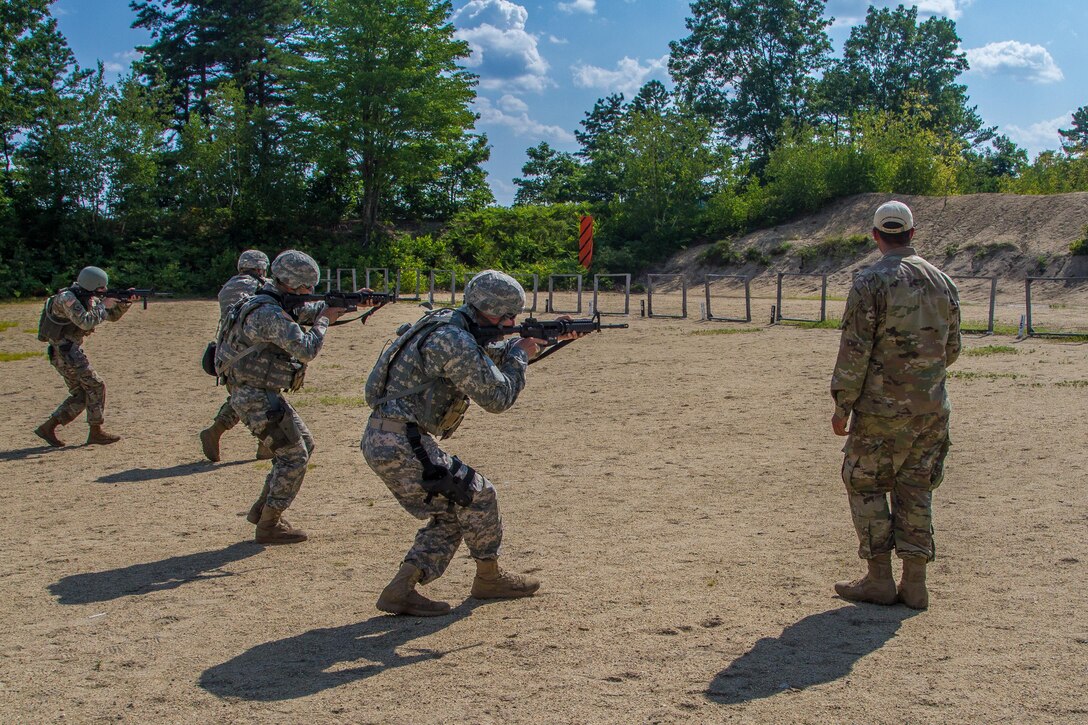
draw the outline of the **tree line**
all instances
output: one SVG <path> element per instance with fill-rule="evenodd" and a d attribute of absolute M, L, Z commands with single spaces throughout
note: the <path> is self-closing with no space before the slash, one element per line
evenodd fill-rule
<path fill-rule="evenodd" d="M 836 57 L 828 36 L 825 0 L 698 0 L 691 4 L 686 37 L 670 43 L 672 90 L 653 80 L 629 100 L 619 93 L 598 100 L 576 130 L 577 152 L 560 152 L 543 143 L 528 149 L 513 209 L 496 208 L 482 165 L 491 153 L 486 136 L 475 131 L 475 76 L 463 67 L 470 48 L 454 34 L 451 2 L 431 0 L 133 0 L 134 24 L 152 37 L 130 73 L 108 84 L 102 67 L 80 68 L 49 10 L 50 0 L 0 0 L 0 296 L 37 294 L 66 283 L 86 263 L 105 265 L 120 282 L 205 292 L 217 289 L 243 248 L 304 247 L 332 265 L 471 269 L 493 265 L 525 272 L 573 272 L 578 213 L 597 217 L 597 271 L 642 269 L 690 242 L 719 239 L 815 210 L 831 199 L 868 190 L 933 195 L 997 191 L 1045 193 L 1088 189 L 1088 106 L 1077 111 L 1059 149 L 1029 160 L 1025 151 L 981 121 L 958 78 L 968 67 L 952 20 L 919 17 L 914 7 L 871 8 Z"/>

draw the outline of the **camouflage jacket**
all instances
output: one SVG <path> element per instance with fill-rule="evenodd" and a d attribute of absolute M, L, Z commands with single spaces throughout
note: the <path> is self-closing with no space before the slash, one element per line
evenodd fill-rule
<path fill-rule="evenodd" d="M 218 295 L 218 301 L 220 306 L 221 318 L 225 317 L 227 310 L 236 302 L 244 298 L 254 295 L 268 280 L 248 274 L 240 274 L 234 276 L 223 285 Z"/>
<path fill-rule="evenodd" d="M 466 327 L 474 314 L 470 307 L 464 306 L 455 310 L 444 310 L 430 315 L 449 318 L 429 333 L 409 342 L 389 367 L 387 379 L 381 389 L 383 401 L 374 409 L 379 416 L 415 422 L 431 435 L 447 435 L 453 431 L 441 423 L 451 409 L 455 409 L 466 396 L 489 412 L 499 413 L 512 407 L 524 386 L 528 359 L 525 352 L 508 341 L 485 347 L 480 345 Z M 388 348 L 379 359 L 376 369 L 387 362 Z M 401 394 L 417 388 L 417 392 L 406 395 Z"/>
<path fill-rule="evenodd" d="M 115 321 L 121 318 L 131 305 L 126 302 L 120 302 L 107 309 L 101 298 L 90 296 L 86 306 L 72 289 L 66 288 L 54 296 L 48 310 L 52 322 L 56 325 L 57 335 L 53 341 L 58 343 L 69 341 L 80 344 L 85 337 L 93 332 L 95 327 L 105 321 Z"/>
<path fill-rule="evenodd" d="M 842 322 L 840 346 L 831 384 L 837 415 L 845 418 L 852 410 L 887 417 L 947 411 L 950 407 L 945 388 L 946 368 L 957 359 L 961 348 L 959 292 L 949 277 L 916 254 L 912 247 L 892 248 L 876 263 L 858 274 L 849 295 Z"/>

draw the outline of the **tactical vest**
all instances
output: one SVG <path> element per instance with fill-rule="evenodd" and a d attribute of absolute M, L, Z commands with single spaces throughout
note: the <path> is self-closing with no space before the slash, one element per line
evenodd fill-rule
<path fill-rule="evenodd" d="M 462 421 L 469 406 L 469 398 L 462 394 L 445 378 L 432 378 L 410 388 L 388 392 L 389 379 L 394 367 L 423 371 L 422 346 L 431 334 L 445 325 L 451 325 L 467 331 L 472 321 L 462 310 L 443 309 L 428 313 L 407 329 L 401 328 L 399 337 L 383 351 L 367 379 L 364 392 L 368 405 L 375 410 L 386 402 L 416 395 L 420 396 L 422 410 L 416 409 L 416 423 L 429 433 L 445 438 L 453 434 Z"/>
<path fill-rule="evenodd" d="M 39 341 L 54 344 L 58 344 L 68 341 L 77 341 L 86 336 L 87 332 L 78 327 L 75 323 L 68 319 L 54 315 L 51 309 L 57 295 L 52 295 L 45 301 L 39 321 L 37 337 Z"/>
<path fill-rule="evenodd" d="M 255 343 L 244 334 L 244 324 L 249 315 L 263 305 L 273 305 L 282 310 L 281 302 L 271 295 L 263 293 L 240 300 L 229 308 L 217 334 L 215 358 L 215 368 L 218 375 L 233 384 L 242 384 L 265 389 L 296 391 L 303 386 L 306 366 L 281 348 L 270 342 Z"/>

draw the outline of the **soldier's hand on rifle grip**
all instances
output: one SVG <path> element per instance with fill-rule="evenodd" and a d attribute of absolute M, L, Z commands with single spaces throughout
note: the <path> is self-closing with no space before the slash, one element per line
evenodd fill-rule
<path fill-rule="evenodd" d="M 527 355 L 529 360 L 534 359 L 548 345 L 547 341 L 537 338 L 521 338 L 512 344 L 523 350 Z"/>
<path fill-rule="evenodd" d="M 570 332 L 556 337 L 556 341 L 561 341 L 577 339 L 590 334 L 589 332 Z M 563 315 L 555 319 L 566 321 L 570 321 L 573 319 L 568 315 Z"/>
<path fill-rule="evenodd" d="M 319 315 L 328 319 L 330 324 L 335 323 L 339 318 L 339 317 L 345 313 L 345 308 L 333 307 L 326 307 Z"/>

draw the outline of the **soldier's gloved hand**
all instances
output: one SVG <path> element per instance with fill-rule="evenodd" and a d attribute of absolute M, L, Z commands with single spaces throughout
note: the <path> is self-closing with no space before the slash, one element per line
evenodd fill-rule
<path fill-rule="evenodd" d="M 333 323 L 346 311 L 344 308 L 332 307 L 326 307 L 320 314 L 321 317 L 326 317 L 331 325 Z"/>

